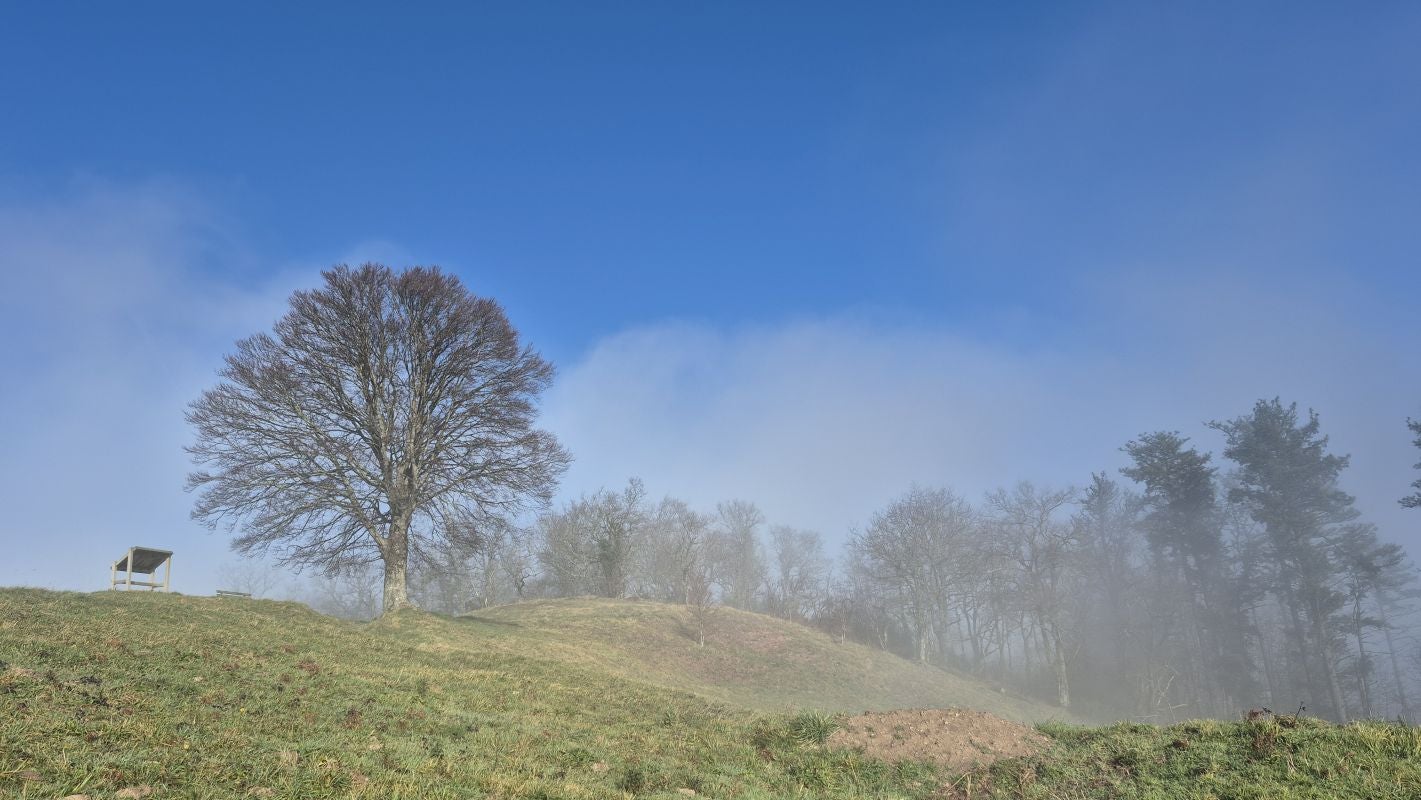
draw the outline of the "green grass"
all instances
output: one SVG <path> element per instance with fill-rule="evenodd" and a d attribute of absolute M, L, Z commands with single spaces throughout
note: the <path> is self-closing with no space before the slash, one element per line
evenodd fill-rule
<path fill-rule="evenodd" d="M 1122 723 L 1094 729 L 1052 723 L 1038 726 L 1057 743 L 1043 756 L 999 762 L 975 775 L 958 779 L 959 797 L 1067 800 L 1074 798 L 1124 798 L 1222 800 L 1270 800 L 1274 798 L 1356 798 L 1360 800 L 1421 799 L 1421 728 L 1386 722 L 1359 722 L 1341 727 L 1318 719 L 1285 717 L 1234 722 L 1194 721 L 1167 727 Z"/>
<path fill-rule="evenodd" d="M 1010 797 L 1015 798 L 1139 797 L 1144 798 L 1421 797 L 1421 740 L 1416 729 L 1376 723 L 1337 727 L 1310 720 L 1084 728 L 1050 722 L 1041 727 L 1056 743 L 1042 756 L 1002 762 L 966 777 L 918 764 L 892 765 L 824 746 L 843 708 L 971 703 L 975 692 L 1000 702 L 1019 703 L 951 676 L 830 641 L 817 633 L 756 616 L 727 613 L 704 651 L 691 642 L 674 607 L 632 602 L 572 601 L 490 610 L 473 619 L 449 619 L 413 612 L 364 626 L 323 617 L 297 604 L 140 593 L 77 594 L 20 589 L 0 591 L 0 798 L 117 797 L 124 788 L 150 787 L 152 798 L 678 798 L 690 796 L 764 798 Z M 1021 703 L 1023 717 L 1041 708 Z"/>
<path fill-rule="evenodd" d="M 614 675 L 597 667 L 537 656 L 537 646 L 518 647 L 513 625 L 450 620 L 414 612 L 366 626 L 323 617 L 297 604 L 140 593 L 59 593 L 36 590 L 0 590 L 0 789 L 2 797 L 52 798 L 75 794 L 109 798 L 126 787 L 151 786 L 154 797 L 588 798 L 685 797 L 688 790 L 712 797 L 924 797 L 937 783 L 932 770 L 917 766 L 892 767 L 849 752 L 828 752 L 818 745 L 831 722 L 803 714 L 766 714 Z"/>

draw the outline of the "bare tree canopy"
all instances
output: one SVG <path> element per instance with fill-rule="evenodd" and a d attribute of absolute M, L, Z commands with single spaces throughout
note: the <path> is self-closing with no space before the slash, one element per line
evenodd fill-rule
<path fill-rule="evenodd" d="M 353 563 L 383 561 L 385 611 L 409 604 L 406 575 L 410 557 L 421 558 L 434 543 L 477 539 L 481 523 L 547 501 L 570 458 L 551 434 L 535 428 L 536 398 L 552 381 L 553 367 L 523 343 L 496 301 L 472 295 L 458 278 L 434 268 L 414 267 L 398 272 L 379 264 L 356 268 L 340 265 L 326 272 L 322 289 L 296 292 L 274 330 L 241 340 L 220 373 L 222 381 L 191 404 L 186 419 L 197 430 L 188 488 L 200 492 L 192 516 L 210 526 L 224 525 L 239 532 L 232 544 L 240 553 L 271 551 L 287 563 L 331 570 Z"/>

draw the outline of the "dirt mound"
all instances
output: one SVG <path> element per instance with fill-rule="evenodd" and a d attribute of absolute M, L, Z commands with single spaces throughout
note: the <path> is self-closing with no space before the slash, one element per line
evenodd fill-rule
<path fill-rule="evenodd" d="M 829 746 L 862 749 L 866 754 L 889 761 L 910 760 L 930 761 L 958 771 L 963 771 L 1003 758 L 1031 755 L 1042 751 L 1050 740 L 1030 727 L 1006 720 L 984 712 L 962 709 L 907 709 L 858 715 L 844 721 L 828 740 Z"/>

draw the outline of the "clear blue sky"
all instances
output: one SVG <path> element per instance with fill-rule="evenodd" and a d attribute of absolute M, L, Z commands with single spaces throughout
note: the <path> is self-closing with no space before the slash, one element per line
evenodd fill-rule
<path fill-rule="evenodd" d="M 446 266 L 507 306 L 516 324 L 563 368 L 566 387 L 548 412 L 580 461 L 569 482 L 580 489 L 642 473 L 654 492 L 755 495 L 786 520 L 840 535 L 900 484 L 951 482 L 971 491 L 1022 476 L 1063 484 L 1115 465 L 1121 441 L 1145 428 L 1178 428 L 1203 438 L 1202 420 L 1245 412 L 1254 398 L 1279 394 L 1319 408 L 1368 483 L 1358 488 L 1399 539 L 1418 526 L 1394 508 L 1412 458 L 1400 421 L 1421 412 L 1414 299 L 1421 296 L 1421 7 L 1413 3 L 816 3 L 194 4 L 45 2 L 0 8 L 0 259 L 8 287 L 0 369 L 29 378 L 0 397 L 13 450 L 8 492 L 43 491 L 22 456 L 65 451 L 41 445 L 35 430 L 78 430 L 93 408 L 56 408 L 53 398 L 85 394 L 85 377 L 128 357 L 103 391 L 156 414 L 144 441 L 166 454 L 182 445 L 181 401 L 205 384 L 233 339 L 270 324 L 286 291 L 315 283 L 320 266 L 363 255 Z M 907 432 L 866 469 L 889 480 L 850 501 L 785 490 L 806 469 L 863 455 L 821 445 L 871 422 L 864 408 L 953 421 L 902 467 L 894 454 L 924 439 Z M 768 437 L 726 445 L 726 431 L 752 428 L 790 436 L 777 447 L 808 451 L 807 463 L 736 455 Z M 684 446 L 717 444 L 717 455 L 670 454 L 656 443 L 704 423 Z M 190 500 L 179 493 L 144 500 L 177 527 Z M 665 426 L 649 434 L 607 421 L 630 409 Z M 180 463 L 141 476 L 171 489 Z M 1080 438 L 1008 432 L 1033 427 L 1081 431 Z M 783 433 L 801 419 L 823 419 L 798 438 Z M 52 531 L 57 542 L 85 523 L 79 516 Z M 657 378 L 646 360 L 682 365 Z M 143 530 L 138 505 L 121 531 Z M 829 358 L 796 381 L 782 376 Z M 1013 425 L 1003 408 L 1038 421 Z M 863 396 L 865 380 L 889 389 Z"/>

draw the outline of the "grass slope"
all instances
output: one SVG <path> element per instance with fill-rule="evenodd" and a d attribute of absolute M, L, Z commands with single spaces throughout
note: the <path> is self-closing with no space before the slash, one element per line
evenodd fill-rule
<path fill-rule="evenodd" d="M 1042 727 L 1055 743 L 1041 756 L 1005 761 L 969 776 L 953 776 L 921 763 L 887 764 L 855 752 L 823 748 L 834 721 L 817 713 L 764 713 L 744 706 L 791 702 L 806 690 L 781 678 L 775 652 L 805 664 L 815 640 L 760 652 L 767 661 L 731 671 L 718 659 L 700 667 L 673 652 L 658 667 L 648 656 L 609 670 L 607 663 L 641 648 L 623 640 L 643 627 L 618 628 L 598 604 L 570 604 L 587 618 L 556 624 L 557 604 L 487 613 L 478 620 L 452 620 L 414 613 L 366 626 L 324 618 L 297 604 L 138 593 L 59 593 L 28 589 L 0 591 L 0 798 L 262 798 L 385 798 L 978 797 L 1068 798 L 1421 797 L 1421 739 L 1414 728 L 1377 724 L 1337 727 L 1311 721 L 1076 728 L 1053 723 Z M 859 683 L 877 705 L 921 690 Z M 569 652 L 583 623 L 599 632 L 581 637 L 588 653 Z M 654 605 L 620 604 L 652 617 L 671 612 Z M 808 660 L 825 681 L 838 672 Z"/>
<path fill-rule="evenodd" d="M 851 752 L 827 752 L 816 746 L 833 728 L 822 715 L 763 715 L 696 695 L 617 677 L 598 667 L 537 656 L 538 646 L 520 644 L 511 625 L 451 620 L 414 612 L 372 625 L 355 625 L 319 615 L 298 604 L 141 593 L 65 593 L 20 589 L 0 592 L 0 797 L 231 797 L 510 798 L 737 797 L 896 797 L 917 795 L 936 784 L 932 769 L 913 765 L 892 767 Z"/>
<path fill-rule="evenodd" d="M 801 707 L 850 712 L 915 707 L 967 706 L 1019 721 L 1032 722 L 1062 717 L 1062 710 L 1000 693 L 978 681 L 853 643 L 841 643 L 820 631 L 768 616 L 725 608 L 716 610 L 703 648 L 697 643 L 689 610 L 681 605 L 596 599 L 536 601 L 486 609 L 461 619 L 474 626 L 482 641 L 671 688 L 686 690 L 726 703 L 754 709 Z"/>

